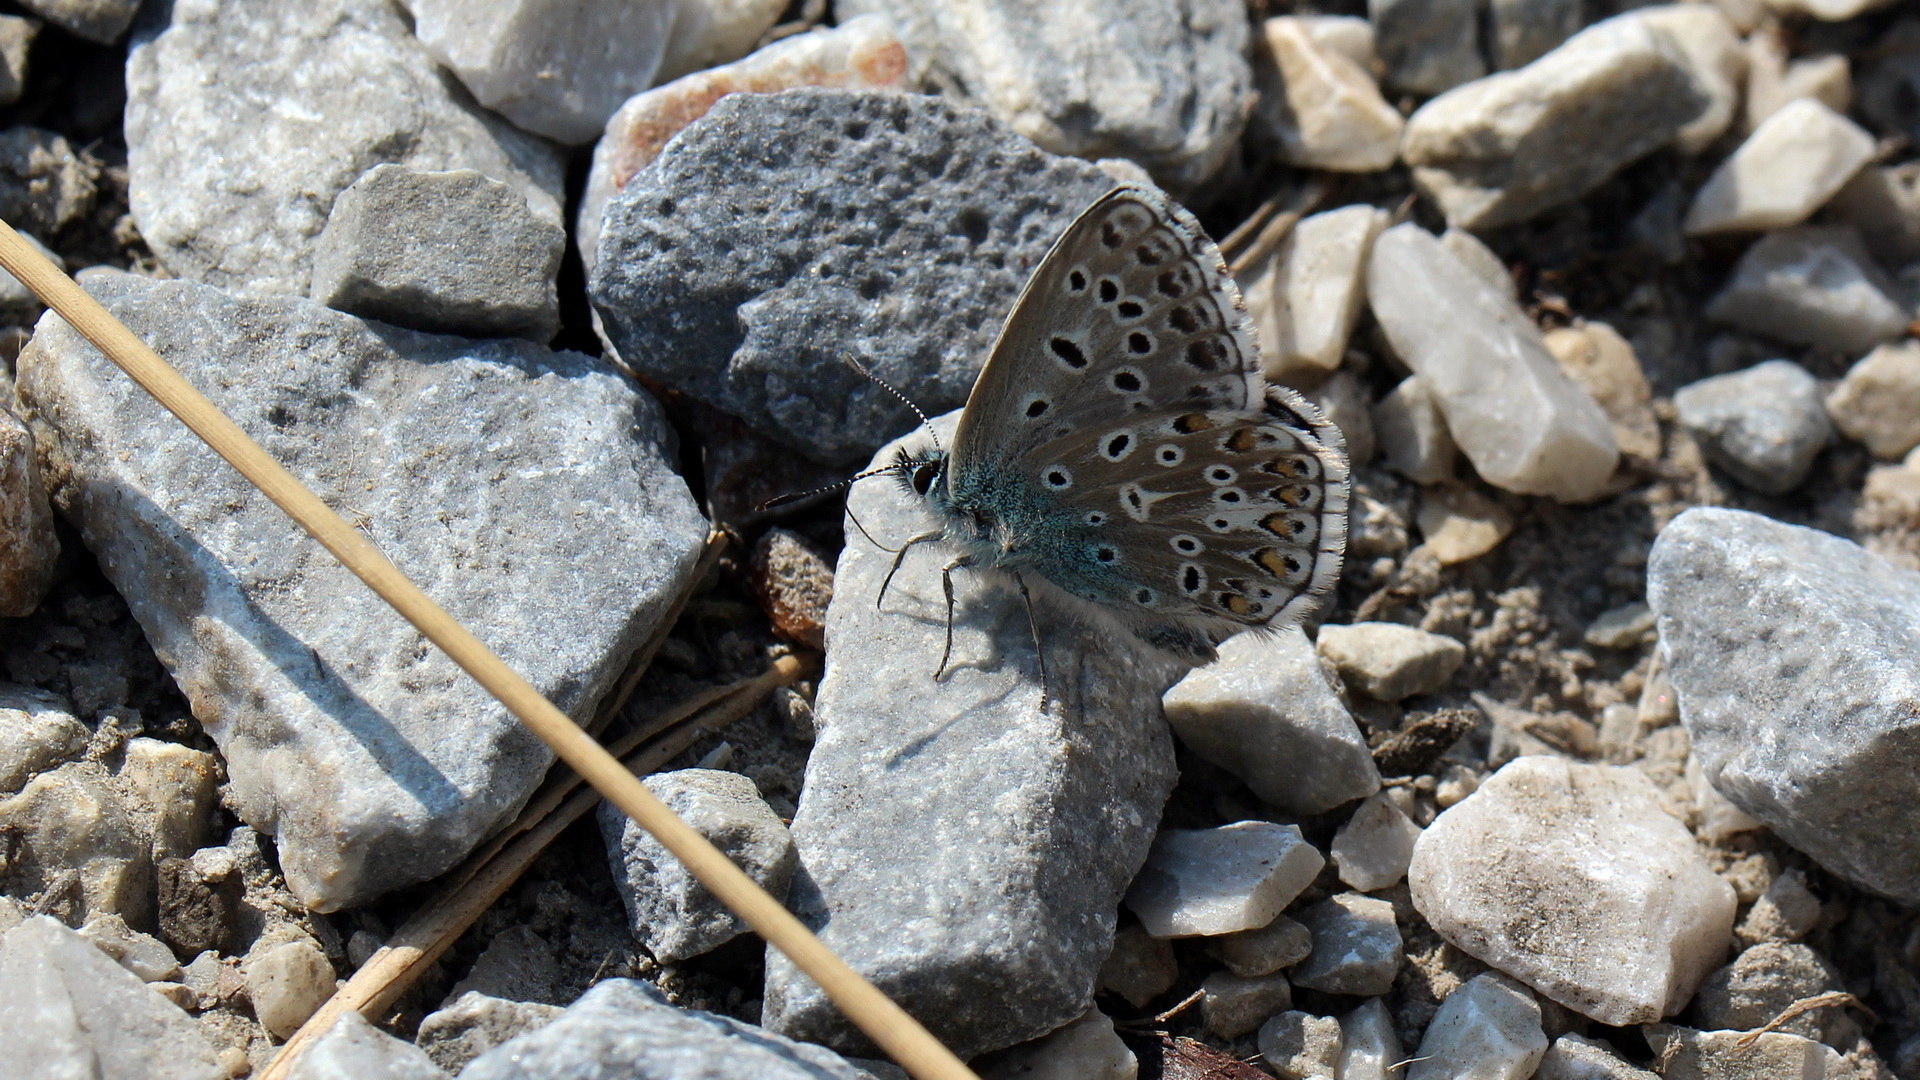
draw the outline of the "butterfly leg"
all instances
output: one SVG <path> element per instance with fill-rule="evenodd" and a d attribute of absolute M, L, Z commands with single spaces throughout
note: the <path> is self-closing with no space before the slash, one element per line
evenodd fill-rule
<path fill-rule="evenodd" d="M 1040 678 L 1042 686 L 1041 711 L 1044 713 L 1050 700 L 1050 687 L 1045 652 L 1038 628 L 1036 615 L 1030 591 L 1021 575 L 1016 572 L 1013 577 L 1025 605 L 1031 633 L 1038 660 Z"/>
<path fill-rule="evenodd" d="M 894 577 L 900 568 L 909 550 L 919 544 L 940 539 L 945 534 L 937 531 L 914 536 L 904 543 L 895 553 L 895 557 L 876 598 L 876 611 L 880 607 Z"/>
<path fill-rule="evenodd" d="M 936 681 L 941 680 L 952 654 L 955 599 L 951 573 L 956 569 L 964 569 L 973 566 L 973 560 L 962 554 L 942 569 L 942 584 L 947 610 L 945 642 L 941 659 L 934 675 Z"/>

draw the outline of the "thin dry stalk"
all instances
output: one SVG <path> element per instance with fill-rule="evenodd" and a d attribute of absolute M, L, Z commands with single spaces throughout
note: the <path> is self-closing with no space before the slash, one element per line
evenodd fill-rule
<path fill-rule="evenodd" d="M 0 222 L 0 264 L 180 420 L 513 713 L 530 730 L 607 798 L 654 836 L 699 881 L 816 982 L 849 1019 L 919 1080 L 978 1080 L 974 1073 L 909 1015 L 839 958 L 777 901 L 653 795 L 629 770 L 413 583 L 363 536 L 285 469 L 131 331 L 6 224 Z"/>
<path fill-rule="evenodd" d="M 1234 230 L 1220 246 L 1223 251 L 1243 248 L 1229 259 L 1229 272 L 1237 280 L 1272 255 L 1300 220 L 1314 211 L 1329 193 L 1330 186 L 1324 178 L 1316 176 L 1304 187 L 1285 196 L 1277 195 L 1262 204 L 1256 213 Z M 1285 210 L 1279 209 L 1283 200 L 1287 203 Z M 1260 222 L 1256 233 L 1254 222 Z"/>

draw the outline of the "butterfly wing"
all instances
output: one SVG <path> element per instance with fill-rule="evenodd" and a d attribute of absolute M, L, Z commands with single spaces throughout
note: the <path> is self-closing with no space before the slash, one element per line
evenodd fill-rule
<path fill-rule="evenodd" d="M 955 437 L 952 463 L 956 476 L 983 468 L 1003 468 L 1049 442 L 1112 426 L 1115 420 L 1178 408 L 1255 412 L 1264 389 L 1251 323 L 1218 250 L 1188 214 L 1148 187 L 1120 186 L 1097 201 L 1070 225 L 1037 267 L 1014 306 L 973 389 Z"/>

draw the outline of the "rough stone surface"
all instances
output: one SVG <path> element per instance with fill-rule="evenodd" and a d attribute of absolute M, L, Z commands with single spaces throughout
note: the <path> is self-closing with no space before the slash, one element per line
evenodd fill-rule
<path fill-rule="evenodd" d="M 152 991 L 136 976 L 55 919 L 43 915 L 30 918 L 0 935 L 0 983 L 8 989 L 0 998 L 0 1029 L 8 1032 L 7 1067 L 21 1077 L 143 1077 L 158 1080 L 224 1080 L 229 1076 L 193 1018 Z"/>
<path fill-rule="evenodd" d="M 4 316 L 29 325 L 44 308 L 37 296 L 24 284 L 7 272 L 0 270 L 0 316 Z M 63 271 L 68 269 L 64 259 L 57 253 L 49 249 L 31 234 L 22 232 L 21 236 L 34 250 Z M 0 21 L 0 31 L 7 25 Z"/>
<path fill-rule="evenodd" d="M 738 94 L 722 99 L 608 204 L 592 291 L 608 340 L 631 367 L 739 417 L 772 438 L 828 464 L 850 464 L 917 422 L 898 400 L 845 363 L 851 356 L 931 413 L 962 406 L 1007 311 L 1035 265 L 1066 226 L 1114 183 L 1095 165 L 1047 155 L 984 114 L 932 97 L 802 89 L 771 95 Z"/>
<path fill-rule="evenodd" d="M 1414 694 L 1430 692 L 1446 684 L 1465 659 L 1466 648 L 1453 638 L 1394 623 L 1366 622 L 1348 625 L 1329 625 L 1321 627 L 1316 643 L 1316 649 L 1351 688 L 1381 701 L 1397 701 Z"/>
<path fill-rule="evenodd" d="M 561 225 L 562 164 L 551 147 L 458 97 L 391 3 L 381 0 L 219 0 L 172 6 L 169 27 L 135 46 L 129 59 L 126 128 L 132 212 L 141 234 L 169 271 L 250 294 L 307 294 L 316 242 L 337 195 L 374 164 L 390 161 L 423 170 L 475 169 L 520 191 L 537 217 Z"/>
<path fill-rule="evenodd" d="M 1569 1008 L 1611 1025 L 1657 1021 L 1684 1006 L 1703 978 L 1721 962 L 1732 926 L 1735 902 L 1732 888 L 1713 871 L 1683 825 L 1662 809 L 1659 793 L 1643 773 L 1633 769 L 1576 764 L 1559 757 L 1520 757 L 1500 769 L 1472 795 L 1440 815 L 1421 835 L 1408 876 L 1414 905 L 1443 938 Z"/>
<path fill-rule="evenodd" d="M 1584 321 L 1570 327 L 1552 329 L 1544 335 L 1545 344 L 1565 373 L 1588 392 L 1610 419 L 1615 440 L 1623 456 L 1650 461 L 1660 458 L 1662 443 L 1658 421 L 1651 405 L 1651 390 L 1633 346 L 1607 323 Z"/>
<path fill-rule="evenodd" d="M 21 0 L 20 6 L 86 40 L 101 44 L 110 44 L 120 39 L 130 26 L 140 6 L 140 0 Z"/>
<path fill-rule="evenodd" d="M 1481 77 L 1487 71 L 1478 47 L 1479 21 L 1477 5 L 1470 0 L 1368 0 L 1367 14 L 1377 34 L 1377 46 L 1385 71 L 1385 81 L 1390 88 L 1420 94 L 1436 94 Z"/>
<path fill-rule="evenodd" d="M 1253 1033 L 1274 1014 L 1292 1008 L 1291 985 L 1285 975 L 1278 974 L 1244 977 L 1224 972 L 1216 972 L 1203 979 L 1200 989 L 1203 995 L 1201 1004 L 1204 1027 L 1215 1035 L 1229 1039 Z"/>
<path fill-rule="evenodd" d="M 596 985 L 553 1021 L 481 1055 L 460 1073 L 463 1080 L 511 1080 L 531 1076 L 624 1077 L 633 1080 L 737 1080 L 743 1076 L 763 1080 L 872 1080 L 872 1075 L 824 1047 L 798 1042 L 725 1016 L 671 1007 L 654 987 L 625 979 L 609 979 Z"/>
<path fill-rule="evenodd" d="M 1619 454 L 1608 420 L 1593 398 L 1565 375 L 1546 348 L 1535 325 L 1509 296 L 1481 281 L 1429 233 L 1411 223 L 1385 230 L 1376 241 L 1368 270 L 1368 300 L 1396 354 L 1419 375 L 1445 417 L 1453 439 L 1485 480 L 1508 490 L 1575 501 L 1596 496 L 1614 472 Z"/>
<path fill-rule="evenodd" d="M 788 902 L 840 955 L 916 1015 L 962 1057 L 1034 1038 L 1087 1012 L 1096 975 L 1112 946 L 1119 901 L 1145 857 L 1174 776 L 1171 741 L 1157 699 L 1177 674 L 1171 666 L 1118 648 L 1111 634 L 1041 594 L 1035 604 L 1049 679 L 1047 708 L 1026 608 L 1014 590 L 993 579 L 957 574 L 952 667 L 935 682 L 947 626 L 938 570 L 947 556 L 925 546 L 909 554 L 881 604 L 879 586 L 894 558 L 849 528 L 828 620 L 829 661 L 815 702 L 819 729 L 792 829 L 802 865 Z M 795 1037 L 850 1043 L 850 1030 L 817 988 L 777 955 L 769 954 L 765 1015 L 767 1025 Z M 897 542 L 927 530 L 930 517 L 895 484 L 868 481 L 852 490 L 848 508 L 878 540 Z M 934 424 L 946 439 L 958 417 L 950 414 Z M 886 839 L 914 835 L 911 845 Z"/>
<path fill-rule="evenodd" d="M 174 980 L 181 972 L 180 964 L 169 948 L 158 939 L 130 928 L 120 915 L 108 914 L 92 919 L 81 928 L 80 934 L 146 983 Z"/>
<path fill-rule="evenodd" d="M 35 776 L 78 758 L 86 748 L 90 732 L 69 713 L 65 703 L 43 689 L 0 683 L 0 795 L 13 795 Z"/>
<path fill-rule="evenodd" d="M 1661 648 L 1696 755 L 1713 786 L 1788 842 L 1840 876 L 1910 904 L 1920 904 L 1920 848 L 1886 843 L 1886 837 L 1920 835 L 1920 782 L 1911 766 L 1920 743 L 1920 720 L 1911 708 L 1920 690 L 1910 659 L 1920 635 L 1920 574 L 1904 570 L 1844 539 L 1739 511 L 1697 507 L 1676 518 L 1658 536 L 1648 565 L 1648 601 L 1659 616 Z"/>
<path fill-rule="evenodd" d="M 1272 973 L 1300 962 L 1311 953 L 1313 946 L 1312 934 L 1305 926 L 1285 916 L 1279 916 L 1265 926 L 1210 938 L 1207 944 L 1207 954 L 1219 961 L 1233 974 L 1248 978 Z"/>
<path fill-rule="evenodd" d="M 524 197 L 509 186 L 470 169 L 427 173 L 389 163 L 370 169 L 338 195 L 315 248 L 309 297 L 337 310 L 418 330 L 478 337 L 521 336 L 544 344 L 559 327 L 557 274 L 565 246 L 565 230 L 533 213 Z"/>
<path fill-rule="evenodd" d="M 1749 1031 L 1767 1026 L 1798 1001 L 1843 988 L 1838 973 L 1809 946 L 1786 942 L 1762 942 L 1743 951 L 1732 963 L 1708 976 L 1693 1004 L 1693 1018 L 1704 1029 Z M 1787 1020 L 1775 1029 L 1813 1039 L 1821 1039 L 1826 1035 L 1824 1018 L 1839 1015 L 1816 1009 Z"/>
<path fill-rule="evenodd" d="M 589 272 L 596 265 L 601 220 L 608 200 L 657 157 L 669 139 L 708 111 L 720 98 L 732 93 L 769 93 L 804 86 L 878 90 L 906 90 L 906 54 L 886 17 L 871 15 L 846 19 L 833 29 L 818 29 L 776 42 L 731 64 L 690 74 L 629 99 L 612 115 L 594 149 L 592 163 L 577 214 L 573 239 Z"/>
<path fill-rule="evenodd" d="M 1155 840 L 1150 855 L 1125 900 L 1151 934 L 1161 937 L 1212 936 L 1268 925 L 1313 879 L 1326 860 L 1301 838 L 1299 827 L 1259 821 L 1244 821 L 1209 829 L 1163 829 Z"/>
<path fill-rule="evenodd" d="M 1769 27 L 1754 34 L 1747 43 L 1748 73 L 1746 85 L 1745 129 L 1750 132 L 1789 102 L 1801 99 L 1815 99 L 1843 116 L 1850 108 L 1852 97 L 1851 72 L 1848 57 L 1831 54 L 1793 59 L 1784 34 L 1776 27 Z"/>
<path fill-rule="evenodd" d="M 210 815 L 218 797 L 222 771 L 216 756 L 176 743 L 141 737 L 128 741 L 117 776 L 126 795 L 128 809 L 139 823 L 140 834 L 151 837 L 153 861 L 189 855 L 209 840 Z"/>
<path fill-rule="evenodd" d="M 1828 1066 L 1839 1057 L 1829 1048 L 1800 1036 L 1770 1031 L 1750 1040 L 1746 1031 L 1697 1031 L 1679 1026 L 1655 1025 L 1646 1030 L 1649 1044 L 1664 1063 L 1663 1080 L 1835 1080 L 1842 1074 Z"/>
<path fill-rule="evenodd" d="M 1171 945 L 1167 940 L 1153 937 L 1140 924 L 1134 923 L 1119 928 L 1113 947 L 1097 976 L 1097 987 L 1119 994 L 1137 1009 L 1172 988 L 1180 970 Z"/>
<path fill-rule="evenodd" d="M 1709 3 L 1678 3 L 1639 8 L 1629 14 L 1650 28 L 1665 34 L 1678 50 L 1700 89 L 1708 96 L 1708 105 L 1699 115 L 1676 132 L 1671 145 L 1682 154 L 1693 155 L 1704 151 L 1729 129 L 1740 106 L 1749 62 L 1737 28 L 1720 9 Z"/>
<path fill-rule="evenodd" d="M 1681 388 L 1673 398 L 1681 423 L 1696 437 L 1709 458 L 1743 483 L 1760 491 L 1778 494 L 1794 489 L 1806 478 L 1815 457 L 1832 437 L 1832 428 L 1816 380 L 1803 367 L 1786 360 L 1772 360 L 1742 371 L 1709 378 Z"/>
<path fill-rule="evenodd" d="M 1113 1020 L 1096 1009 L 1039 1039 L 982 1057 L 970 1063 L 982 1080 L 1135 1080 L 1139 1066 L 1134 1055 L 1115 1032 Z"/>
<path fill-rule="evenodd" d="M 148 841 L 140 833 L 118 785 L 100 764 L 90 761 L 74 761 L 33 777 L 13 796 L 0 800 L 0 835 L 8 836 L 7 888 L 23 896 L 47 889 L 67 874 L 77 873 L 78 880 L 64 888 L 76 921 L 104 914 L 119 914 L 134 926 L 152 925 L 154 871 Z"/>
<path fill-rule="evenodd" d="M 481 1054 L 517 1036 L 540 1028 L 565 1011 L 558 1006 L 537 1002 L 505 1000 L 468 990 L 451 1003 L 425 1017 L 419 1027 L 416 1043 L 438 1066 L 450 1073 L 456 1073 Z"/>
<path fill-rule="evenodd" d="M 376 1077 L 380 1080 L 442 1080 L 448 1076 L 427 1054 L 414 1045 L 387 1034 L 366 1021 L 357 1011 L 348 1010 L 332 1027 L 305 1046 L 287 1074 L 287 1080 L 366 1080 Z"/>
<path fill-rule="evenodd" d="M 1706 306 L 1707 315 L 1716 321 L 1788 341 L 1857 354 L 1907 334 L 1908 311 L 1887 294 L 1894 291 L 1864 249 L 1857 234 L 1850 227 L 1804 227 L 1773 232 L 1753 245 L 1743 256 L 1730 283 Z"/>
<path fill-rule="evenodd" d="M 1404 877 L 1421 830 L 1384 794 L 1375 794 L 1363 802 L 1353 815 L 1335 834 L 1329 851 L 1341 881 L 1350 887 L 1363 892 L 1385 888 L 1397 883 Z"/>
<path fill-rule="evenodd" d="M 1566 1034 L 1556 1039 L 1544 1054 L 1533 1080 L 1657 1080 L 1658 1075 L 1630 1064 L 1617 1056 L 1601 1044 L 1576 1034 Z"/>
<path fill-rule="evenodd" d="M 56 133 L 24 125 L 0 131 L 0 218 L 17 227 L 51 238 L 92 210 L 99 189 L 100 167 L 97 161 L 77 153 L 67 139 Z"/>
<path fill-rule="evenodd" d="M 1159 183 L 1177 192 L 1193 188 L 1222 166 L 1241 132 L 1252 91 L 1247 55 L 1251 28 L 1239 0 L 1071 0 L 841 0 L 834 10 L 840 18 L 873 12 L 889 15 L 907 48 L 916 80 L 977 99 L 1012 128 L 1051 152 L 1087 158 L 1125 158 L 1144 166 Z"/>
<path fill-rule="evenodd" d="M 675 963 L 706 952 L 749 930 L 748 925 L 695 880 L 661 844 L 612 804 L 603 802 L 598 816 L 612 861 L 614 884 L 626 905 L 633 934 L 660 963 Z M 648 776 L 643 783 L 658 797 L 778 900 L 785 897 L 795 870 L 795 852 L 786 827 L 761 796 L 752 779 L 738 773 L 694 768 Z"/>
<path fill-rule="evenodd" d="M 1297 1011 L 1286 1011 L 1272 1018 L 1261 1027 L 1256 1038 L 1263 1062 L 1283 1080 L 1331 1080 L 1336 1076 L 1343 1050 L 1343 1031 L 1338 1019 Z"/>
<path fill-rule="evenodd" d="M 1370 72 L 1343 52 L 1317 39 L 1309 17 L 1277 16 L 1262 23 L 1254 71 L 1260 95 L 1254 121 L 1258 135 L 1275 143 L 1281 159 L 1294 166 L 1345 172 L 1372 172 L 1389 168 L 1397 158 L 1405 119 L 1384 99 Z"/>
<path fill-rule="evenodd" d="M 543 776 L 551 755 L 502 708 L 313 542 L 294 538 L 284 516 L 63 323 L 46 315 L 20 361 L 20 397 L 50 462 L 56 502 L 78 527 L 224 754 L 239 815 L 276 837 L 289 887 L 315 910 L 330 910 L 441 872 L 515 810 Z M 655 404 L 588 358 L 517 343 L 442 338 L 370 324 L 297 298 L 236 300 L 199 284 L 87 275 L 93 293 L 320 495 L 362 519 L 374 542 L 560 707 L 584 715 L 611 684 L 690 572 L 706 531 L 689 494 L 667 463 L 668 433 Z"/>
<path fill-rule="evenodd" d="M 1766 119 L 1738 149 L 1721 164 L 1698 191 L 1683 223 L 1687 235 L 1772 229 L 1801 223 L 1837 192 L 1873 157 L 1874 140 L 1868 132 L 1818 101 L 1803 99 L 1788 103 Z"/>
<path fill-rule="evenodd" d="M 1378 447 L 1390 468 L 1416 483 L 1433 485 L 1453 476 L 1457 450 L 1437 403 L 1417 375 L 1410 375 L 1372 407 L 1371 416 Z"/>
<path fill-rule="evenodd" d="M 1881 345 L 1851 367 L 1846 375 L 1824 400 L 1829 415 L 1842 434 L 1864 444 L 1876 457 L 1887 460 L 1901 460 L 1920 443 L 1920 343 L 1909 341 Z"/>
<path fill-rule="evenodd" d="M 1453 228 L 1481 229 L 1518 222 L 1590 192 L 1621 169 L 1672 140 L 1681 128 L 1697 119 L 1710 102 L 1673 39 L 1638 18 L 1617 17 L 1592 26 L 1519 71 L 1494 75 L 1456 88 L 1427 102 L 1408 119 L 1401 151 L 1422 191 L 1438 204 Z M 1570 144 L 1582 147 L 1578 155 L 1564 152 Z"/>
<path fill-rule="evenodd" d="M 1384 999 L 1375 997 L 1339 1018 L 1342 1040 L 1337 1073 L 1340 1080 L 1397 1080 L 1407 1056 Z"/>
<path fill-rule="evenodd" d="M 1317 383 L 1340 366 L 1365 294 L 1365 272 L 1372 243 L 1386 223 L 1387 214 L 1370 206 L 1354 205 L 1310 216 L 1299 222 L 1267 264 L 1247 282 L 1247 304 L 1255 322 L 1265 373 L 1271 382 L 1306 385 Z"/>
<path fill-rule="evenodd" d="M 1402 941 L 1390 901 L 1344 892 L 1299 911 L 1296 917 L 1312 936 L 1313 952 L 1288 972 L 1293 984 L 1332 993 L 1368 996 L 1388 993 L 1404 960 Z"/>
<path fill-rule="evenodd" d="M 1525 1080 L 1532 1076 L 1549 1043 L 1541 1027 L 1541 1010 L 1530 991 L 1498 971 L 1476 976 L 1447 997 L 1429 1025 L 1407 1071 L 1406 1080 Z"/>
<path fill-rule="evenodd" d="M 1167 718 L 1179 740 L 1202 758 L 1240 776 L 1263 802 L 1296 813 L 1320 813 L 1379 790 L 1380 778 L 1364 739 L 1311 645 L 1297 627 L 1274 635 L 1240 634 L 1222 643 L 1218 662 L 1192 670 L 1162 698 Z"/>

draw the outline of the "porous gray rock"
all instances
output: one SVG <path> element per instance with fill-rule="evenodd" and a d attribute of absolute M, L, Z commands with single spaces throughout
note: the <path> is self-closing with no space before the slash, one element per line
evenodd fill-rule
<path fill-rule="evenodd" d="M 1697 438 L 1709 458 L 1743 483 L 1762 492 L 1778 494 L 1790 491 L 1804 481 L 1818 452 L 1832 439 L 1833 429 L 1816 380 L 1803 368 L 1788 360 L 1771 360 L 1745 370 L 1704 379 L 1681 388 L 1673 399 L 1681 423 Z"/>
<path fill-rule="evenodd" d="M 349 1009 L 332 1027 L 304 1046 L 286 1075 L 288 1080 L 367 1080 L 373 1076 L 383 1080 L 444 1080 L 448 1075 L 418 1047 L 388 1034 L 373 1026 L 357 1011 Z"/>
<path fill-rule="evenodd" d="M 1920 576 L 1838 537 L 1741 511 L 1697 507 L 1677 517 L 1657 536 L 1648 565 L 1648 600 L 1659 618 L 1660 646 L 1692 746 L 1710 783 L 1737 806 L 1765 822 L 1780 838 L 1844 878 L 1909 904 L 1920 905 L 1920 847 L 1886 840 L 1920 835 L 1920 781 L 1911 765 L 1920 749 L 1920 721 L 1911 704 L 1920 698 L 1920 679 L 1910 662 L 1920 638 Z"/>
<path fill-rule="evenodd" d="M 1909 312 L 1888 295 L 1896 291 L 1872 260 L 1852 227 L 1796 227 L 1773 232 L 1750 247 L 1737 265 L 1731 282 L 1707 304 L 1706 314 L 1715 321 L 1784 340 L 1857 354 L 1906 335 Z"/>
<path fill-rule="evenodd" d="M 939 98 L 800 88 L 778 94 L 734 94 L 721 100 L 608 203 L 590 288 L 609 343 L 632 368 L 738 416 L 772 438 L 826 464 L 849 465 L 916 423 L 898 399 L 848 366 L 854 359 L 933 414 L 962 406 L 1011 304 L 1039 259 L 1077 215 L 1115 183 L 1092 164 L 1047 154 L 985 114 Z"/>
<path fill-rule="evenodd" d="M 168 27 L 134 46 L 128 61 L 126 122 L 130 195 L 134 220 L 153 251 L 173 274 L 252 294 L 307 294 L 316 244 L 336 196 L 374 165 L 388 161 L 423 170 L 474 169 L 516 189 L 539 218 L 561 226 L 562 165 L 554 148 L 480 109 L 451 85 L 388 0 L 219 0 L 171 6 Z"/>
<path fill-rule="evenodd" d="M 140 6 L 140 0 L 21 0 L 22 7 L 82 38 L 100 44 L 110 44 L 118 40 L 127 30 Z"/>
<path fill-rule="evenodd" d="M 612 863 L 614 884 L 626 906 L 634 935 L 660 963 L 675 963 L 706 952 L 749 930 L 748 926 L 693 877 L 659 842 L 611 803 L 602 802 L 598 817 Z M 793 843 L 785 825 L 763 799 L 752 780 L 738 773 L 696 768 L 652 775 L 643 781 L 650 791 L 778 900 L 785 897 L 796 866 Z"/>
<path fill-rule="evenodd" d="M 1559 757 L 1537 756 L 1514 759 L 1428 826 L 1416 845 L 1408 879 L 1414 906 L 1447 941 L 1573 1010 L 1611 1025 L 1651 1022 L 1678 1011 L 1724 955 L 1736 909 L 1733 891 L 1710 867 L 1683 824 L 1666 813 L 1651 780 L 1635 769 L 1576 764 Z"/>
<path fill-rule="evenodd" d="M 894 559 L 850 526 L 827 623 L 828 663 L 815 703 L 819 729 L 792 829 L 801 864 L 788 903 L 838 954 L 917 1016 L 962 1057 L 1031 1039 L 1084 1014 L 1114 937 L 1119 900 L 1144 860 L 1174 775 L 1172 743 L 1156 702 L 1178 670 L 1125 648 L 1110 631 L 1045 591 L 1034 598 L 1051 699 L 1043 710 L 1039 660 L 1026 610 L 1014 589 L 990 577 L 957 573 L 952 657 L 947 672 L 935 681 L 947 627 L 939 570 L 946 555 L 925 545 L 910 552 L 881 603 L 880 585 Z M 850 1047 L 855 1035 L 817 987 L 780 955 L 769 953 L 764 1023 L 788 1035 Z M 874 538 L 896 544 L 930 528 L 930 515 L 894 483 L 865 481 L 852 490 L 848 507 Z M 957 415 L 934 422 L 947 446 Z"/>
<path fill-rule="evenodd" d="M 315 247 L 309 297 L 337 310 L 419 330 L 476 337 L 519 336 L 545 344 L 560 326 L 556 278 L 567 239 L 560 225 L 535 215 L 520 192 L 470 169 L 428 173 L 389 163 L 368 170 L 337 196 Z"/>
<path fill-rule="evenodd" d="M 223 1080 L 230 1075 L 192 1017 L 151 990 L 138 976 L 122 967 L 93 944 L 48 915 L 28 918 L 0 935 L 0 984 L 8 988 L 0 998 L 0 1030 L 8 1031 L 7 1068 L 16 1075 L 38 1077 L 149 1077 L 155 1080 Z"/>
<path fill-rule="evenodd" d="M 25 425 L 9 412 L 0 409 L 0 617 L 22 617 L 33 613 L 52 587 L 61 551 L 32 435 Z"/>
<path fill-rule="evenodd" d="M 1384 81 L 1390 89 L 1434 95 L 1480 77 L 1487 71 L 1479 50 L 1479 6 L 1471 0 L 1368 0 L 1367 15 L 1377 35 L 1377 49 L 1385 71 Z"/>
<path fill-rule="evenodd" d="M 1127 158 L 1145 167 L 1160 183 L 1179 193 L 1196 187 L 1223 165 L 1239 136 L 1252 98 L 1247 13 L 1237 0 L 1072 0 L 841 0 L 836 16 L 881 13 L 892 19 L 907 49 L 915 80 L 975 99 L 1013 128 L 1051 152 L 1087 158 Z"/>
<path fill-rule="evenodd" d="M 1422 191 L 1439 205 L 1451 227 L 1479 230 L 1522 221 L 1590 192 L 1627 165 L 1661 147 L 1708 108 L 1709 100 L 1680 49 L 1665 33 L 1632 16 L 1618 16 L 1588 28 L 1518 71 L 1498 74 L 1457 87 L 1427 102 L 1408 119 L 1401 151 Z"/>
<path fill-rule="evenodd" d="M 1221 644 L 1219 661 L 1193 670 L 1163 696 L 1163 707 L 1175 734 L 1194 753 L 1242 778 L 1261 800 L 1293 813 L 1317 814 L 1379 790 L 1380 777 L 1365 740 L 1306 636 L 1296 628 L 1271 635 L 1241 633 Z"/>
<path fill-rule="evenodd" d="M 74 522 L 224 754 L 239 815 L 275 836 L 289 887 L 315 910 L 331 910 L 442 872 L 516 810 L 543 776 L 552 755 L 487 694 L 282 515 L 55 315 L 44 316 L 20 362 L 20 399 L 49 459 L 56 504 Z M 364 322 L 296 297 L 238 300 L 208 286 L 103 273 L 83 276 L 92 292 L 286 465 L 363 526 L 381 548 L 560 707 L 581 716 L 594 706 L 683 586 L 707 531 L 689 492 L 668 464 L 671 435 L 654 403 L 594 360 L 527 344 L 437 337 Z"/>
<path fill-rule="evenodd" d="M 1388 993 L 1404 960 L 1402 941 L 1391 902 L 1355 893 L 1341 893 L 1295 913 L 1298 920 L 1311 934 L 1314 948 L 1308 957 L 1288 971 L 1292 984 L 1331 993 L 1370 996 Z"/>
<path fill-rule="evenodd" d="M 547 1025 L 517 1037 L 478 1057 L 461 1072 L 462 1080 L 514 1080 L 529 1076 L 614 1076 L 636 1080 L 830 1080 L 873 1080 L 873 1076 L 825 1047 L 798 1042 L 723 1015 L 672 1007 L 653 986 L 626 979 L 609 979 L 599 983 Z"/>

